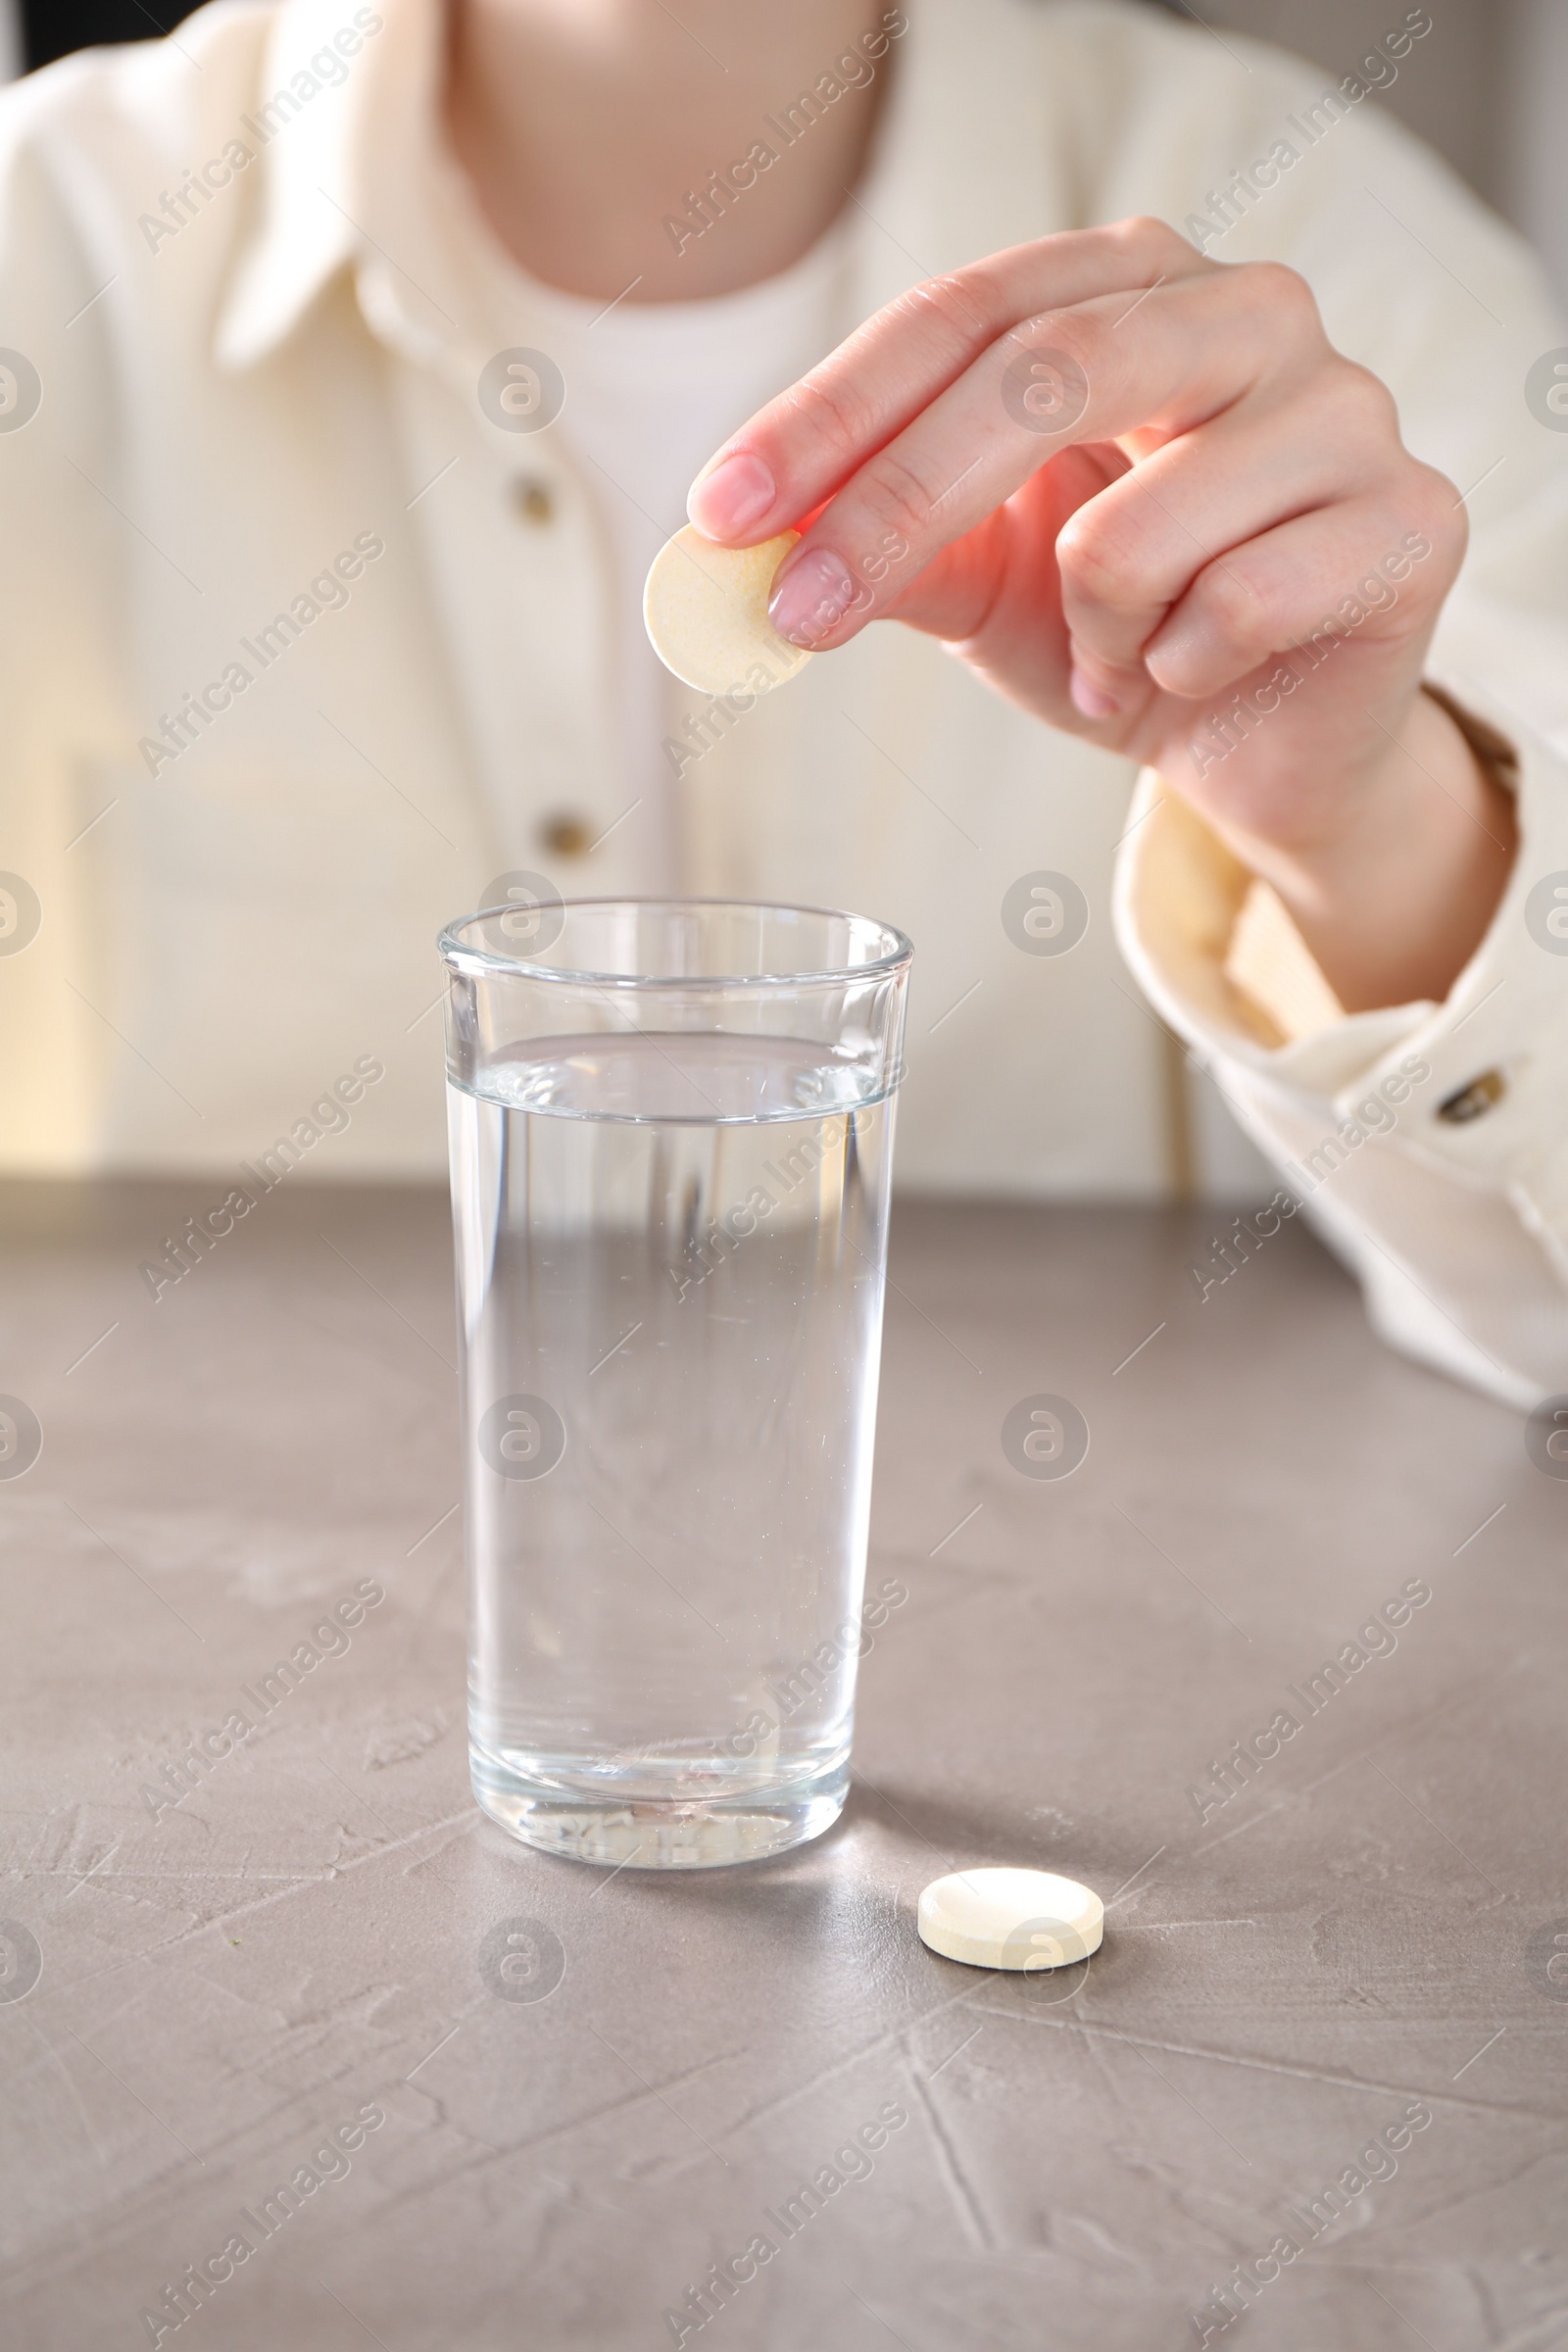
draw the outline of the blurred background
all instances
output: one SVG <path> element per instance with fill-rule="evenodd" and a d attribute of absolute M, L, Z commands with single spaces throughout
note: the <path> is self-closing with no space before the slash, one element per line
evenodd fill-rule
<path fill-rule="evenodd" d="M 1568 303 L 1568 0 L 1434 0 L 1434 29 L 1412 53 L 1383 103 L 1440 150 L 1479 192 L 1531 237 L 1550 265 L 1564 302 Z M 1218 39 L 1230 28 L 1277 42 L 1340 74 L 1354 65 L 1357 51 L 1404 22 L 1406 0 L 1215 0 L 1200 11 L 1182 0 L 1149 0 L 1206 27 Z M 192 10 L 164 0 L 0 0 L 0 80 L 90 44 L 150 38 L 174 28 Z"/>
<path fill-rule="evenodd" d="M 1382 103 L 1446 156 L 1477 191 L 1527 234 L 1549 263 L 1563 301 L 1568 300 L 1568 0 L 1435 0 L 1429 10 L 1435 28 L 1412 52 Z M 1200 11 L 1172 0 L 1173 11 L 1220 33 L 1232 27 L 1268 39 L 1342 74 L 1352 68 L 1359 50 L 1405 22 L 1404 0 L 1219 0 Z"/>

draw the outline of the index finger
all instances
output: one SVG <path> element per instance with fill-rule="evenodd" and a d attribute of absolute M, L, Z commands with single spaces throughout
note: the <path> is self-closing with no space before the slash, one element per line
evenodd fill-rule
<path fill-rule="evenodd" d="M 1007 330 L 888 444 L 871 454 L 817 515 L 775 575 L 768 612 L 777 634 L 810 651 L 837 647 L 903 600 L 933 562 L 1009 501 L 1044 466 L 1076 444 L 1146 441 L 1154 449 L 1184 439 L 1276 380 L 1306 374 L 1321 328 L 1304 284 L 1290 300 L 1268 301 L 1256 276 L 1235 269 L 1152 289 L 1130 306 L 1124 292 L 1046 313 Z"/>
<path fill-rule="evenodd" d="M 982 351 L 1028 318 L 1125 290 L 1131 299 L 1156 285 L 1219 270 L 1163 221 L 1138 218 L 1105 227 L 1055 234 L 1002 252 L 956 272 L 919 284 L 878 313 L 807 376 L 755 415 L 710 460 L 692 486 L 688 516 L 704 535 L 722 544 L 753 545 L 800 521 L 963 374 Z"/>

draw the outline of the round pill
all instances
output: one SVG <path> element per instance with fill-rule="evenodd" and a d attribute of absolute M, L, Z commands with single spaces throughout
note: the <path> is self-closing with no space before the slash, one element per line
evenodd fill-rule
<path fill-rule="evenodd" d="M 663 664 L 684 683 L 710 695 L 762 692 L 794 675 L 811 656 L 779 636 L 768 617 L 767 605 L 775 572 L 801 535 L 793 529 L 751 548 L 733 549 L 717 545 L 687 525 L 673 536 L 656 558 L 645 584 L 643 611 L 648 637 Z"/>
<path fill-rule="evenodd" d="M 917 1930 L 926 1946 L 946 1957 L 977 1967 L 1017 1971 L 1046 1970 L 1085 1960 L 1102 1945 L 1104 1905 L 1091 1889 L 1066 1878 L 1030 1869 L 995 1867 L 955 1874 L 928 1885 L 919 1896 Z"/>

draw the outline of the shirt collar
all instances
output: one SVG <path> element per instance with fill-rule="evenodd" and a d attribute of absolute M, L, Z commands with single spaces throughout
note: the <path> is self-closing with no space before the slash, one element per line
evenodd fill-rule
<path fill-rule="evenodd" d="M 440 0 L 282 0 L 264 44 L 254 103 L 235 128 L 261 176 L 258 223 L 239 253 L 219 315 L 215 350 L 220 367 L 238 371 L 259 364 L 289 337 L 327 283 L 347 266 L 371 282 L 377 309 L 404 311 L 407 325 L 440 343 L 457 325 L 423 282 L 439 289 L 443 268 L 433 248 L 428 196 L 437 170 L 435 118 L 445 20 Z M 362 46 L 345 58 L 342 46 L 357 35 Z"/>

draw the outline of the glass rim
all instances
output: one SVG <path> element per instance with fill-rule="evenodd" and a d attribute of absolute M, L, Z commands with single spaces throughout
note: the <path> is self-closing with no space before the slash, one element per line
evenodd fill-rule
<path fill-rule="evenodd" d="M 438 934 L 437 950 L 449 972 L 477 971 L 567 986 L 621 989 L 642 992 L 710 991 L 742 989 L 787 991 L 844 985 L 890 977 L 910 963 L 914 946 L 896 925 L 847 910 L 779 901 L 702 897 L 642 897 L 617 895 L 559 900 L 561 912 L 597 908 L 656 909 L 668 912 L 713 909 L 835 920 L 875 931 L 893 944 L 885 954 L 862 964 L 780 973 L 704 973 L 677 975 L 602 972 L 580 967 L 544 964 L 521 956 L 505 956 L 462 940 L 461 932 L 485 918 L 519 911 L 507 904 L 475 909 L 445 924 Z"/>

